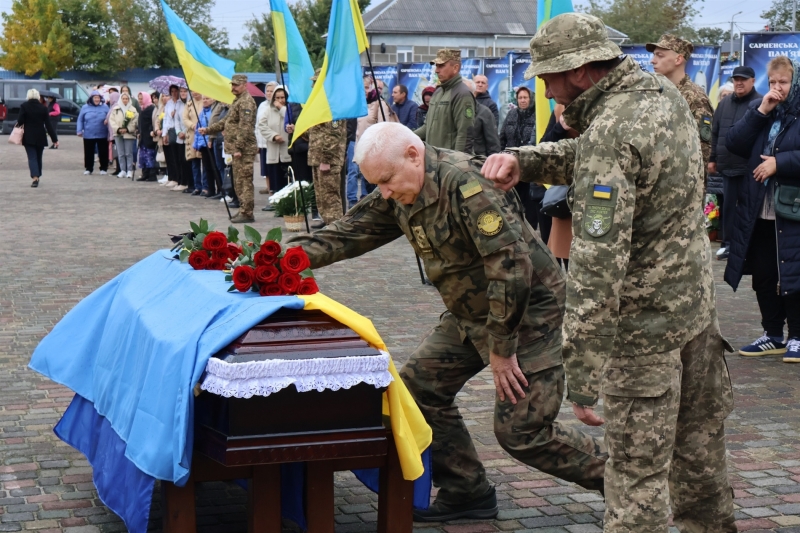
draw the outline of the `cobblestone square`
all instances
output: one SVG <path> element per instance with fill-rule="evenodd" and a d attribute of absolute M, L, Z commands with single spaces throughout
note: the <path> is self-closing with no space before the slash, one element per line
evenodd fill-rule
<path fill-rule="evenodd" d="M 93 486 L 91 469 L 84 456 L 59 440 L 52 431 L 74 393 L 26 368 L 35 346 L 76 303 L 117 274 L 158 249 L 170 246 L 167 234 L 188 231 L 188 221 L 204 218 L 224 229 L 229 224 L 222 203 L 167 190 L 155 183 L 142 183 L 98 174 L 83 176 L 81 139 L 64 135 L 60 150 L 45 150 L 43 175 L 39 189 L 31 189 L 24 149 L 6 144 L 7 136 L 0 136 L 0 228 L 3 234 L 0 276 L 0 532 L 34 530 L 42 532 L 92 533 L 125 531 L 124 523 L 101 503 Z M 797 367 L 783 363 L 777 355 L 753 360 L 730 354 L 728 361 L 735 393 L 735 409 L 727 425 L 730 476 L 735 493 L 739 531 L 800 533 L 800 412 L 794 406 L 800 396 Z M 588 533 L 601 531 L 603 501 L 599 495 L 541 473 L 511 459 L 496 442 L 492 428 L 494 385 L 487 369 L 470 381 L 457 399 L 492 483 L 497 485 L 500 513 L 496 520 L 415 525 L 418 532 L 475 533 L 501 531 L 534 531 L 542 533 Z M 444 308 L 435 289 L 421 285 L 412 249 L 400 239 L 374 252 L 315 272 L 322 292 L 373 320 L 399 367 L 433 325 Z M 759 312 L 748 279 L 735 295 L 722 279 L 725 262 L 714 262 L 721 330 L 736 348 L 761 335 Z M 198 490 L 198 530 L 202 532 L 246 532 L 245 491 L 231 483 L 207 483 Z M 336 475 L 336 532 L 376 531 L 377 497 L 347 472 Z M 281 224 L 281 220 L 261 211 L 267 196 L 256 194 L 256 229 L 265 230 Z M 153 496 L 150 531 L 160 531 L 160 491 L 158 485 Z M 579 426 L 565 403 L 559 419 Z M 582 428 L 599 436 L 602 429 Z"/>

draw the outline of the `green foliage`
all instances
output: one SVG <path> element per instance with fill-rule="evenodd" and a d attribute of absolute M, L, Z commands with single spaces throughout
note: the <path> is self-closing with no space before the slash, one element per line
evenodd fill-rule
<path fill-rule="evenodd" d="M 228 227 L 227 236 L 229 242 L 238 242 L 239 238 L 239 231 L 236 227 L 232 225 Z"/>
<path fill-rule="evenodd" d="M 45 79 L 54 77 L 59 70 L 64 70 L 72 66 L 73 61 L 69 30 L 58 11 L 57 0 L 13 0 L 10 13 L 2 13 L 3 29 L 0 35 L 0 49 L 4 51 L 0 58 L 0 66 L 8 70 L 22 71 L 27 75 L 33 75 L 39 72 Z"/>
<path fill-rule="evenodd" d="M 761 13 L 761 18 L 765 19 L 769 22 L 770 26 L 774 26 L 775 29 L 779 31 L 790 30 L 792 26 L 793 4 L 794 0 L 773 0 L 771 7 L 767 10 Z M 800 14 L 798 16 L 800 19 Z"/>
<path fill-rule="evenodd" d="M 250 226 L 246 225 L 244 227 L 244 234 L 246 239 L 254 244 L 256 248 L 260 247 L 262 241 L 262 237 L 260 233 L 256 230 Z"/>
<path fill-rule="evenodd" d="M 730 30 L 725 30 L 720 28 L 710 27 L 702 27 L 697 30 L 695 35 L 692 40 L 695 43 L 699 43 L 713 45 L 718 45 L 722 43 L 730 41 Z M 735 33 L 733 38 L 738 39 L 739 35 Z"/>
<path fill-rule="evenodd" d="M 107 0 L 59 0 L 59 12 L 64 23 L 69 28 L 73 59 L 73 68 L 100 74 L 108 74 L 117 70 L 117 39 L 114 33 L 114 23 L 108 8 Z"/>
<path fill-rule="evenodd" d="M 671 33 L 683 38 L 692 39 L 696 31 L 690 27 L 693 18 L 697 13 L 693 0 L 589 0 L 589 4 L 585 11 L 602 19 L 605 24 L 628 35 L 630 42 L 635 43 L 655 42 L 663 33 Z"/>
<path fill-rule="evenodd" d="M 265 241 L 274 241 L 280 243 L 282 240 L 282 230 L 280 227 L 276 227 L 268 231 Z"/>

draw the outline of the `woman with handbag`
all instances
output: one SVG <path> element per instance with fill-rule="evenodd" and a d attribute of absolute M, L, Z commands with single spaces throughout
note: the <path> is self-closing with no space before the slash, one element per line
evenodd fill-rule
<path fill-rule="evenodd" d="M 764 335 L 738 351 L 743 356 L 783 355 L 783 362 L 800 362 L 800 211 L 796 206 L 800 203 L 800 63 L 782 55 L 770 60 L 767 69 L 770 91 L 760 100 L 754 100 L 743 117 L 729 129 L 726 138 L 726 147 L 731 153 L 748 159 L 748 173 L 736 199 L 736 218 L 730 241 L 731 248 L 724 279 L 735 291 L 743 274 L 752 273 L 752 282 L 761 314 Z M 784 324 L 788 324 L 788 340 L 784 343 Z"/>
<path fill-rule="evenodd" d="M 50 119 L 48 108 L 40 102 L 40 95 L 36 89 L 30 89 L 27 93 L 27 101 L 21 104 L 17 124 L 23 129 L 21 143 L 25 148 L 32 180 L 31 187 L 37 188 L 42 174 L 42 157 L 44 148 L 48 145 L 47 134 L 52 141 L 54 146 L 58 147 L 58 138 Z"/>

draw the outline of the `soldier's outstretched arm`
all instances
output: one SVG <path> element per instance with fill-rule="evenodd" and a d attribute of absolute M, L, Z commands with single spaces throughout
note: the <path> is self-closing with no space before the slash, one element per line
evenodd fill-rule
<path fill-rule="evenodd" d="M 568 399 L 582 406 L 593 406 L 597 402 L 601 370 L 607 357 L 612 354 L 619 321 L 620 293 L 629 263 L 636 194 L 636 177 L 642 167 L 638 152 L 628 145 L 614 146 L 594 142 L 577 164 L 576 172 L 581 178 L 575 189 L 573 228 L 575 232 L 570 252 L 570 270 L 567 285 L 567 301 L 563 329 L 564 334 L 563 355 L 568 385 Z"/>
<path fill-rule="evenodd" d="M 376 189 L 340 219 L 311 234 L 293 237 L 287 242 L 288 246 L 302 246 L 311 260 L 311 268 L 320 268 L 339 261 L 359 256 L 378 248 L 400 237 L 403 233 L 397 223 L 390 205 L 381 197 L 380 192 Z"/>
<path fill-rule="evenodd" d="M 577 139 L 566 139 L 555 143 L 543 143 L 536 146 L 527 146 L 506 149 L 503 153 L 496 154 L 489 156 L 483 166 L 482 173 L 486 178 L 494 182 L 496 186 L 506 191 L 520 181 L 537 183 L 542 184 L 565 185 L 571 184 L 573 177 Z M 517 158 L 515 162 L 511 157 Z"/>

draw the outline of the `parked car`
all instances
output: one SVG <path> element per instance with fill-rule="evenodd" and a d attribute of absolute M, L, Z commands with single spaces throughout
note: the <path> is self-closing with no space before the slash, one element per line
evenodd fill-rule
<path fill-rule="evenodd" d="M 49 91 L 57 93 L 62 96 L 57 100 L 61 109 L 61 114 L 57 129 L 58 134 L 76 134 L 77 118 L 81 108 L 88 99 L 88 93 L 78 82 L 63 80 L 0 80 L 0 101 L 4 102 L 4 106 L 0 105 L 0 119 L 2 123 L 2 134 L 10 133 L 18 117 L 20 105 L 25 101 L 28 89 L 36 89 L 40 91 Z"/>

